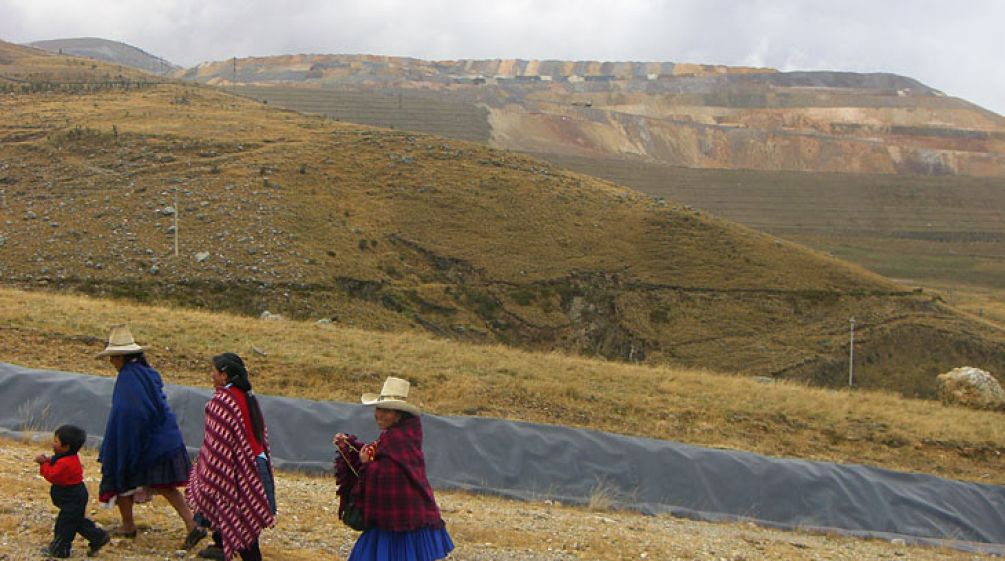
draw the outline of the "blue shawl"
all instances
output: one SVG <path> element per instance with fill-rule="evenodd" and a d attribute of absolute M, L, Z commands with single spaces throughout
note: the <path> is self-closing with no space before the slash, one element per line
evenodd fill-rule
<path fill-rule="evenodd" d="M 161 460 L 184 449 L 183 439 L 174 414 L 168 406 L 163 389 L 163 383 L 157 371 L 135 360 L 125 364 L 119 372 L 114 386 L 111 409 L 107 421 L 99 458 L 102 465 L 102 491 L 122 492 L 145 483 L 144 472 Z"/>

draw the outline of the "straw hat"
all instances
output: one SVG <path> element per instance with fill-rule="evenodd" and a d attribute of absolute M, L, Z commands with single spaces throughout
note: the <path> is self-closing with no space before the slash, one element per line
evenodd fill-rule
<path fill-rule="evenodd" d="M 138 353 L 143 351 L 143 347 L 136 344 L 127 324 L 120 324 L 112 326 L 107 345 L 104 350 L 95 356 L 98 358 L 115 355 L 124 355 Z"/>
<path fill-rule="evenodd" d="M 384 383 L 383 387 L 380 394 L 364 393 L 361 397 L 361 402 L 365 405 L 385 409 L 392 409 L 407 412 L 416 415 L 420 415 L 421 411 L 419 407 L 406 401 L 409 392 L 410 384 L 407 380 L 394 377 L 388 377 Z"/>

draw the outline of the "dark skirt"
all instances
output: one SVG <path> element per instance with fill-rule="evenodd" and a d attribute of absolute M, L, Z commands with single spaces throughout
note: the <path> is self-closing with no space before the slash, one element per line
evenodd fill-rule
<path fill-rule="evenodd" d="M 99 487 L 100 502 L 106 502 L 113 497 L 142 487 L 151 487 L 156 489 L 175 488 L 187 485 L 189 476 L 192 466 L 191 460 L 186 449 L 182 447 L 175 452 L 165 456 L 147 468 L 134 473 L 126 474 L 125 489 L 113 489 L 113 482 L 103 477 Z"/>

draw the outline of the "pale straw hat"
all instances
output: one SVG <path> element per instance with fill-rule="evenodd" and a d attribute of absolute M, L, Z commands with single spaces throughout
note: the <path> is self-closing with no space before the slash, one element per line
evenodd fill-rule
<path fill-rule="evenodd" d="M 97 358 L 116 355 L 125 355 L 143 352 L 143 347 L 136 344 L 127 324 L 119 324 L 112 326 L 107 345 L 104 350 L 96 355 Z"/>
<path fill-rule="evenodd" d="M 364 405 L 371 406 L 375 406 L 382 409 L 392 409 L 407 412 L 416 415 L 420 415 L 421 411 L 419 407 L 413 404 L 407 402 L 407 399 L 410 387 L 410 383 L 406 380 L 394 377 L 388 377 L 384 383 L 383 387 L 380 394 L 364 393 L 361 397 L 361 401 Z"/>

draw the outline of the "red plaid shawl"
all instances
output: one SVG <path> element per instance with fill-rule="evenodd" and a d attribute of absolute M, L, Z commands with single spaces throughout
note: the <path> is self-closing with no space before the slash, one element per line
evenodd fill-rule
<path fill-rule="evenodd" d="M 390 531 L 410 531 L 426 527 L 443 528 L 444 524 L 427 479 L 422 443 L 422 429 L 420 420 L 417 416 L 400 422 L 382 433 L 376 442 L 376 453 L 374 461 L 361 465 L 360 476 L 355 489 L 357 504 L 362 506 L 365 521 L 367 525 Z"/>
<path fill-rule="evenodd" d="M 195 512 L 200 512 L 210 520 L 221 534 L 226 559 L 252 545 L 262 530 L 273 525 L 275 521 L 266 496 L 264 487 L 257 473 L 254 454 L 248 440 L 240 408 L 234 396 L 225 388 L 218 388 L 206 407 L 205 435 L 187 490 L 187 500 Z M 263 445 L 268 454 L 268 439 L 265 433 Z"/>

